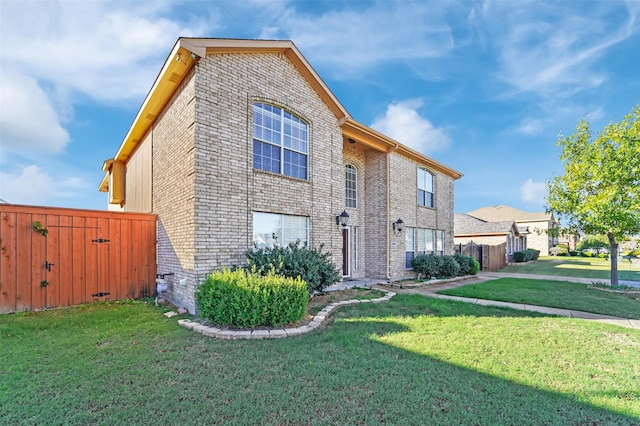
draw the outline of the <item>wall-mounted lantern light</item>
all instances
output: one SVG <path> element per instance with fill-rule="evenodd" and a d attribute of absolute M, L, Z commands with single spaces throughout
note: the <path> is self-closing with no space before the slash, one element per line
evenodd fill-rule
<path fill-rule="evenodd" d="M 404 222 L 403 220 L 399 218 L 397 221 L 393 222 L 392 223 L 392 228 L 395 235 L 397 236 L 401 235 L 402 231 L 404 227 Z"/>
<path fill-rule="evenodd" d="M 335 217 L 336 222 L 336 226 L 340 226 L 345 227 L 348 225 L 349 214 L 344 209 L 343 212 L 339 215 Z"/>

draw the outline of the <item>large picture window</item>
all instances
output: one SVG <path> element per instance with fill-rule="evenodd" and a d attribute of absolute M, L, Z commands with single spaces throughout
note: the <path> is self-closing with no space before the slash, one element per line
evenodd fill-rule
<path fill-rule="evenodd" d="M 253 168 L 258 169 L 306 180 L 308 176 L 308 126 L 301 119 L 285 110 L 272 105 L 261 103 L 253 103 Z"/>
<path fill-rule="evenodd" d="M 258 248 L 276 245 L 285 246 L 292 242 L 299 241 L 303 243 L 308 241 L 308 218 L 304 216 L 298 216 L 268 213 L 258 212 L 253 212 L 253 242 Z"/>
<path fill-rule="evenodd" d="M 345 183 L 346 199 L 345 201 L 346 207 L 357 208 L 357 171 L 355 167 L 351 165 L 346 165 L 345 170 Z"/>
<path fill-rule="evenodd" d="M 412 269 L 411 261 L 416 256 L 428 254 L 444 255 L 444 231 L 432 229 L 405 227 L 405 269 Z"/>
<path fill-rule="evenodd" d="M 417 192 L 418 196 L 418 205 L 422 206 L 431 207 L 433 208 L 435 206 L 434 201 L 434 197 L 433 182 L 434 178 L 432 174 L 426 170 L 419 168 L 417 177 L 418 183 L 418 188 Z"/>

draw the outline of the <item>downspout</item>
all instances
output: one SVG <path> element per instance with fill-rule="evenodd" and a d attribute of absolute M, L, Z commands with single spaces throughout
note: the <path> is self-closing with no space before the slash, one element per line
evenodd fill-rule
<path fill-rule="evenodd" d="M 400 145 L 396 144 L 392 151 L 387 151 L 386 162 L 386 170 L 387 168 L 386 177 L 386 221 L 385 225 L 386 231 L 387 257 L 386 255 L 386 273 L 385 278 L 389 281 L 391 280 L 390 271 L 391 248 L 390 219 L 390 204 L 391 200 L 390 193 L 390 159 L 391 153 L 396 151 Z"/>

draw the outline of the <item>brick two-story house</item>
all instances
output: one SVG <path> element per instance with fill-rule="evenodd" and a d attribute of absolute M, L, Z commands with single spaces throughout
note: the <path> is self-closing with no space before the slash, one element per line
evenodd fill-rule
<path fill-rule="evenodd" d="M 408 259 L 417 251 L 431 250 L 451 254 L 453 243 L 453 186 L 460 173 L 417 152 L 354 120 L 291 41 L 280 41 L 180 38 L 172 49 L 125 138 L 113 158 L 104 163 L 105 176 L 98 189 L 108 192 L 110 209 L 158 214 L 158 273 L 174 273 L 169 280 L 169 300 L 194 312 L 194 293 L 198 283 L 212 271 L 224 266 L 244 263 L 244 251 L 256 244 L 286 243 L 300 239 L 332 253 L 332 259 L 346 277 L 395 280 L 413 276 Z M 343 211 L 348 218 L 344 227 L 340 220 Z M 399 219 L 403 222 L 403 231 L 398 231 Z"/>

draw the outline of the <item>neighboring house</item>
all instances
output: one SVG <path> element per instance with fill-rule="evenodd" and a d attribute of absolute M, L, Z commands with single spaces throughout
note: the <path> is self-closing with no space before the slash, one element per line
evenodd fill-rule
<path fill-rule="evenodd" d="M 527 227 L 529 232 L 526 236 L 526 248 L 539 250 L 541 256 L 549 256 L 549 249 L 558 243 L 558 237 L 553 235 L 548 231 L 558 227 L 558 223 L 552 213 L 540 212 L 527 212 L 507 206 L 501 205 L 502 206 L 485 207 L 466 213 L 470 216 L 489 222 L 514 221 L 518 227 Z"/>
<path fill-rule="evenodd" d="M 515 221 L 511 220 L 495 222 L 488 222 L 466 214 L 455 213 L 454 218 L 454 244 L 466 245 L 472 242 L 479 245 L 499 245 L 504 243 L 506 248 L 505 257 L 505 262 L 513 261 L 513 254 L 514 252 L 526 249 L 528 231 L 526 227 L 518 227 Z"/>
<path fill-rule="evenodd" d="M 406 264 L 407 254 L 427 248 L 418 246 L 429 237 L 435 251 L 451 255 L 453 248 L 453 186 L 461 174 L 354 120 L 291 41 L 180 38 L 170 53 L 127 134 L 113 158 L 104 162 L 105 175 L 98 189 L 108 193 L 109 209 L 156 213 L 158 217 L 158 274 L 170 273 L 168 299 L 195 312 L 194 294 L 197 286 L 211 272 L 224 266 L 244 263 L 244 251 L 257 245 L 286 244 L 298 239 L 329 252 L 345 278 L 375 278 L 394 280 L 415 276 Z"/>

